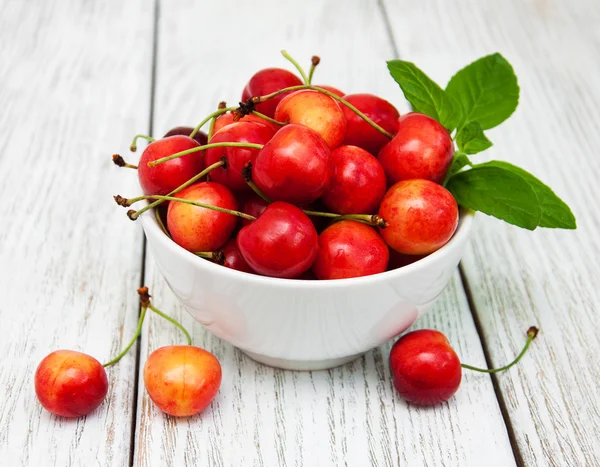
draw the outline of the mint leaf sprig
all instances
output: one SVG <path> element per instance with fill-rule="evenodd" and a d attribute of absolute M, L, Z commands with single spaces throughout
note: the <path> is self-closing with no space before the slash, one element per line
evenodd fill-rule
<path fill-rule="evenodd" d="M 546 185 L 527 171 L 507 162 L 494 161 L 478 164 L 472 163 L 469 156 L 485 151 L 493 145 L 483 132 L 500 124 L 510 117 L 518 105 L 520 91 L 515 73 L 509 62 L 497 52 L 479 59 L 460 70 L 453 76 L 444 90 L 415 65 L 410 62 L 399 60 L 387 61 L 388 69 L 414 110 L 432 117 L 454 134 L 454 140 L 458 147 L 444 184 L 460 205 L 495 217 L 522 228 L 533 230 L 538 227 L 570 229 L 576 229 L 576 220 L 570 208 Z"/>

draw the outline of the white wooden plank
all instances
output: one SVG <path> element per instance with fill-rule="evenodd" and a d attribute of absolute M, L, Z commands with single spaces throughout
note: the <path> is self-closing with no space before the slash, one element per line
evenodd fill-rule
<path fill-rule="evenodd" d="M 142 236 L 116 208 L 110 197 L 118 190 L 136 185 L 135 174 L 120 172 L 109 162 L 112 152 L 125 149 L 132 133 L 148 127 L 153 16 L 141 0 L 124 2 L 91 2 L 69 1 L 22 2 L 0 1 L 0 136 L 0 219 L 0 353 L 3 359 L 0 368 L 0 466 L 124 466 L 130 463 L 136 357 L 132 354 L 108 372 L 110 387 L 106 402 L 90 416 L 77 420 L 60 419 L 43 410 L 35 397 L 32 375 L 45 354 L 62 347 L 86 352 L 105 362 L 131 338 L 136 324 L 138 308 L 135 290 L 141 280 Z"/>
<path fill-rule="evenodd" d="M 140 385 L 135 461 L 136 466 L 343 465 L 459 465 L 463 466 L 514 465 L 514 459 L 504 424 L 489 377 L 467 374 L 461 391 L 451 402 L 429 410 L 409 406 L 394 395 L 387 366 L 390 343 L 349 365 L 329 371 L 306 373 L 279 371 L 258 364 L 196 324 L 175 300 L 149 255 L 147 262 L 146 277 L 157 306 L 181 319 L 193 331 L 194 343 L 215 353 L 223 365 L 224 376 L 221 391 L 212 406 L 201 415 L 188 419 L 174 419 L 158 412 Z M 407 108 L 395 83 L 388 78 L 384 60 L 393 55 L 377 3 L 354 0 L 341 5 L 319 0 L 297 3 L 262 0 L 258 2 L 216 2 L 200 5 L 191 1 L 163 4 L 160 19 L 155 124 L 158 136 L 172 126 L 197 122 L 223 99 L 236 103 L 247 78 L 262 66 L 288 66 L 277 53 L 283 47 L 305 62 L 316 52 L 323 58 L 315 82 L 338 86 L 347 92 L 371 91 L 389 98 L 403 110 Z M 436 308 L 419 322 L 418 327 L 434 327 L 446 332 L 464 360 L 483 365 L 483 354 L 461 285 L 456 277 Z M 181 334 L 174 327 L 152 316 L 145 327 L 141 355 L 142 365 L 149 352 L 163 345 L 183 342 Z M 211 45 L 201 50 L 197 45 L 206 39 Z M 199 29 L 197 19 L 212 18 Z"/>
<path fill-rule="evenodd" d="M 540 324 L 541 333 L 531 353 L 517 369 L 497 377 L 515 436 L 522 463 L 526 465 L 578 466 L 600 464 L 600 417 L 599 368 L 596 362 L 600 346 L 600 325 L 596 315 L 599 309 L 600 247 L 597 234 L 600 224 L 597 207 L 599 166 L 596 148 L 600 145 L 600 73 L 598 29 L 600 14 L 597 1 L 468 1 L 460 2 L 385 0 L 401 56 L 418 64 L 435 79 L 444 82 L 460 67 L 485 54 L 499 50 L 512 62 L 519 77 L 521 92 L 520 108 L 508 122 L 488 133 L 495 145 L 485 156 L 511 161 L 529 170 L 546 182 L 571 205 L 578 219 L 579 229 L 574 232 L 543 230 L 529 233 L 481 215 L 468 253 L 463 264 L 493 364 L 499 365 L 510 359 L 522 341 L 524 330 L 531 324 Z"/>

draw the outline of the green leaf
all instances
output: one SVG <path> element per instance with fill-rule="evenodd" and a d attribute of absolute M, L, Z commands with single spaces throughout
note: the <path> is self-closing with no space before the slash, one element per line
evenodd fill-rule
<path fill-rule="evenodd" d="M 502 167 L 486 166 L 482 164 L 471 169 L 454 174 L 448 181 L 446 187 L 453 195 L 460 205 L 494 216 L 511 224 L 531 230 L 537 227 L 541 218 L 541 211 L 537 196 L 529 184 L 519 175 Z"/>
<path fill-rule="evenodd" d="M 471 121 L 464 126 L 457 132 L 456 141 L 459 148 L 467 154 L 475 154 L 484 151 L 492 146 L 492 142 L 486 137 L 480 124 L 475 121 Z"/>
<path fill-rule="evenodd" d="M 472 165 L 471 161 L 465 153 L 461 151 L 457 151 L 454 156 L 452 163 L 448 172 L 449 174 L 453 174 L 457 172 L 467 165 Z"/>
<path fill-rule="evenodd" d="M 462 118 L 462 113 L 460 104 L 447 94 L 444 90 L 417 67 L 413 63 L 400 60 L 387 61 L 388 68 L 393 78 L 400 86 L 406 98 L 412 106 L 413 110 L 427 115 L 433 118 L 439 122 L 450 131 L 454 130 L 458 125 Z"/>
<path fill-rule="evenodd" d="M 492 161 L 487 163 L 478 165 L 478 167 L 482 166 L 499 167 L 511 171 L 516 174 L 520 175 L 530 186 L 536 194 L 541 210 L 541 218 L 539 224 L 540 227 L 551 228 L 576 229 L 576 219 L 568 205 L 555 194 L 552 189 L 528 172 L 518 167 L 506 162 L 500 161 Z"/>
<path fill-rule="evenodd" d="M 457 100 L 463 106 L 463 117 L 460 125 L 470 121 L 478 121 L 484 130 L 497 126 L 509 117 L 517 107 L 519 98 L 519 88 L 516 76 L 511 65 L 502 55 L 496 53 L 484 57 L 472 63 L 456 73 L 447 85 L 446 90 L 449 95 Z"/>

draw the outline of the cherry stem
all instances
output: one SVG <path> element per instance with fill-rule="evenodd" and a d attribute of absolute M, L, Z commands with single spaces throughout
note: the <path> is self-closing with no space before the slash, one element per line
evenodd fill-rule
<path fill-rule="evenodd" d="M 217 117 L 229 111 L 237 110 L 236 109 L 236 107 L 231 107 L 227 108 L 220 108 L 214 112 L 209 115 L 197 125 L 189 136 L 191 137 L 189 138 L 194 138 L 194 137 L 206 123 L 212 119 L 212 118 Z"/>
<path fill-rule="evenodd" d="M 170 238 L 171 238 L 171 236 L 163 222 L 159 210 L 155 210 L 155 217 L 158 224 L 162 231 Z"/>
<path fill-rule="evenodd" d="M 346 220 L 352 220 L 360 222 L 376 227 L 383 228 L 387 227 L 388 223 L 384 219 L 377 215 L 365 214 L 344 214 L 344 215 L 332 213 L 319 212 L 304 210 L 304 213 L 310 216 L 316 216 L 330 218 L 335 221 Z"/>
<path fill-rule="evenodd" d="M 281 54 L 290 62 L 292 63 L 299 73 L 306 84 L 310 84 L 309 80 L 306 74 L 303 69 L 300 65 L 296 60 L 292 58 L 286 50 L 281 50 Z"/>
<path fill-rule="evenodd" d="M 252 111 L 252 114 L 278 126 L 284 126 L 288 123 L 276 120 L 261 113 L 256 111 Z"/>
<path fill-rule="evenodd" d="M 194 254 L 200 257 L 204 258 L 221 265 L 224 265 L 225 261 L 225 256 L 222 250 L 216 250 L 218 251 L 210 252 L 194 252 Z"/>
<path fill-rule="evenodd" d="M 156 140 L 155 139 L 149 136 L 141 134 L 139 134 L 134 137 L 132 142 L 130 146 L 130 151 L 132 152 L 136 152 L 137 148 L 137 140 L 141 138 L 146 140 L 150 142 L 154 142 Z"/>
<path fill-rule="evenodd" d="M 141 334 L 143 324 L 147 310 L 147 306 L 142 306 L 141 314 L 138 320 L 138 324 L 135 333 L 133 337 L 127 346 L 115 357 L 106 363 L 102 364 L 105 368 L 113 365 L 120 361 L 127 353 Z"/>
<path fill-rule="evenodd" d="M 311 59 L 311 66 L 309 71 L 308 80 L 307 84 L 311 85 L 312 81 L 313 75 L 317 66 L 320 62 L 320 57 L 314 55 Z"/>
<path fill-rule="evenodd" d="M 213 170 L 219 167 L 226 165 L 226 159 L 222 158 L 221 160 L 211 165 L 198 174 L 193 177 L 172 191 L 168 194 L 169 196 L 173 195 L 182 190 L 186 188 L 205 176 Z M 140 215 L 148 210 L 153 208 L 163 203 L 163 200 L 158 200 L 149 204 L 135 213 L 128 217 L 133 220 L 137 219 Z M 122 204 L 119 200 L 127 200 L 118 195 L 114 197 L 117 204 L 124 206 L 129 206 L 132 204 Z M 136 197 L 127 201 L 132 203 L 137 201 Z"/>
<path fill-rule="evenodd" d="M 158 315 L 171 323 L 181 330 L 184 335 L 185 335 L 188 345 L 192 345 L 192 340 L 190 335 L 186 329 L 177 321 L 173 318 L 167 315 L 152 305 L 152 303 L 148 301 L 148 306 L 152 311 Z"/>
<path fill-rule="evenodd" d="M 244 167 L 242 171 L 242 175 L 248 186 L 261 198 L 268 203 L 272 203 L 272 200 L 266 195 L 262 191 L 252 180 L 252 162 L 247 162 Z"/>
<path fill-rule="evenodd" d="M 258 104 L 288 92 L 305 89 L 312 90 L 325 94 L 346 106 L 364 120 L 369 125 L 390 139 L 391 139 L 395 136 L 390 133 L 373 121 L 362 112 L 344 99 L 325 89 L 310 85 L 298 85 L 285 88 L 263 96 L 254 96 L 248 100 L 253 104 Z"/>
<path fill-rule="evenodd" d="M 176 153 L 172 155 L 148 162 L 148 167 L 155 167 L 155 166 L 166 162 L 176 158 L 207 149 L 218 147 L 237 147 L 257 149 L 262 149 L 264 145 L 260 144 L 249 143 L 231 142 L 220 142 L 218 143 L 211 143 L 193 148 L 183 151 Z"/>
<path fill-rule="evenodd" d="M 112 156 L 112 160 L 114 164 L 120 167 L 124 167 L 134 169 L 138 169 L 138 166 L 133 164 L 127 163 L 123 158 L 123 157 L 118 154 L 115 154 Z"/>
<path fill-rule="evenodd" d="M 515 365 L 520 361 L 527 351 L 532 341 L 537 337 L 539 330 L 536 326 L 531 326 L 527 332 L 527 339 L 525 344 L 522 350 L 516 358 L 510 363 L 502 367 L 493 369 L 485 369 L 476 367 L 466 364 L 461 364 L 461 367 L 467 369 L 479 372 L 491 374 L 500 372 L 505 371 Z"/>
<path fill-rule="evenodd" d="M 118 203 L 122 205 L 128 206 L 135 202 L 145 199 L 151 199 L 167 201 L 173 201 L 213 210 L 240 217 L 252 221 L 256 220 L 256 217 L 237 211 L 203 203 L 175 197 L 169 196 L 150 195 L 137 197 L 132 199 L 120 198 L 118 194 L 115 198 Z M 134 221 L 140 214 L 142 210 L 138 211 L 128 211 L 128 216 Z"/>

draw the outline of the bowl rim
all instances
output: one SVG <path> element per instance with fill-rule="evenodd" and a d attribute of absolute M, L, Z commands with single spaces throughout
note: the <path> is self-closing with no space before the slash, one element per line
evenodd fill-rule
<path fill-rule="evenodd" d="M 475 211 L 459 206 L 459 220 L 457 228 L 449 242 L 440 249 L 413 263 L 399 268 L 372 275 L 351 278 L 324 280 L 288 279 L 271 277 L 247 273 L 218 265 L 195 255 L 177 244 L 165 234 L 156 221 L 155 208 L 149 210 L 141 215 L 142 225 L 146 235 L 158 239 L 161 245 L 183 260 L 196 265 L 226 279 L 269 286 L 289 288 L 307 288 L 322 289 L 344 287 L 356 285 L 367 285 L 371 283 L 398 280 L 429 268 L 431 264 L 442 259 L 468 239 L 475 217 Z"/>

